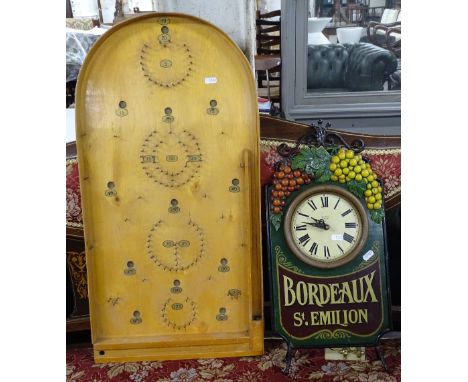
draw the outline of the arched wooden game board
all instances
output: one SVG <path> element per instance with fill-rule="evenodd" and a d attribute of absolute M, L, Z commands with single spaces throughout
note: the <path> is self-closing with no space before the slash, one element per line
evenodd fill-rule
<path fill-rule="evenodd" d="M 92 337 L 96 362 L 252 355 L 263 353 L 263 317 L 260 237 L 259 128 L 255 87 L 251 68 L 239 48 L 219 29 L 197 18 L 180 14 L 155 14 L 129 19 L 117 25 L 101 37 L 89 53 L 80 73 L 76 95 L 77 141 L 86 245 Z"/>

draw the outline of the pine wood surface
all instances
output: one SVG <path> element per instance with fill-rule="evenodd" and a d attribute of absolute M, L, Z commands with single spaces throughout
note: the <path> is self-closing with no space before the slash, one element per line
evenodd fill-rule
<path fill-rule="evenodd" d="M 86 247 L 92 336 L 95 358 L 99 362 L 152 359 L 169 359 L 262 354 L 263 349 L 263 321 L 260 234 L 260 194 L 258 182 L 251 180 L 259 178 L 259 124 L 254 80 L 248 62 L 234 43 L 216 27 L 196 18 L 178 14 L 149 14 L 120 23 L 100 38 L 87 56 L 78 80 L 76 107 L 77 143 Z M 228 272 L 220 272 L 221 259 L 227 259 Z M 159 39 L 164 33 L 171 40 L 164 45 Z M 231 289 L 241 291 L 239 296 L 228 295 Z"/>

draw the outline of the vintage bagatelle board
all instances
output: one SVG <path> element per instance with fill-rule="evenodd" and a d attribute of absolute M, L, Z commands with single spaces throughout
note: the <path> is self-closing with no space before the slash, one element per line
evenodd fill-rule
<path fill-rule="evenodd" d="M 77 142 L 85 234 L 92 336 L 96 362 L 252 355 L 263 353 L 263 323 L 260 243 L 259 126 L 255 87 L 252 71 L 242 52 L 226 34 L 207 22 L 187 15 L 154 13 L 125 21 L 115 26 L 99 39 L 88 54 L 79 76 L 76 99 Z"/>
<path fill-rule="evenodd" d="M 312 125 L 315 131 L 299 140 L 296 146 L 284 144 L 277 149 L 284 158 L 277 163 L 274 183 L 266 188 L 268 245 L 274 328 L 288 343 L 290 349 L 305 347 L 331 347 L 377 345 L 382 334 L 391 329 L 389 287 L 387 273 L 387 256 L 383 199 L 383 185 L 372 170 L 372 164 L 360 153 L 364 147 L 357 142 L 347 148 L 341 147 L 348 144 L 336 134 L 330 134 L 320 125 Z M 291 351 L 287 356 L 290 363 Z"/>

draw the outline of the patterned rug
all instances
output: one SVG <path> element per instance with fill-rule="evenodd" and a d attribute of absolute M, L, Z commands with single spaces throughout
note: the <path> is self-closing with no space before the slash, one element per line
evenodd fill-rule
<path fill-rule="evenodd" d="M 396 382 L 401 380 L 400 340 L 386 340 L 381 344 L 389 371 L 387 373 L 377 355 L 375 348 L 366 348 L 366 361 L 361 362 L 353 361 L 328 361 L 324 359 L 324 349 L 305 349 L 297 351 L 291 367 L 291 373 L 288 377 L 281 372 L 285 365 L 286 345 L 281 341 L 274 341 L 268 340 L 265 345 L 265 355 L 254 357 L 165 361 L 94 364 L 91 347 L 68 347 L 66 356 L 67 364 L 67 382 L 101 382 L 105 381 L 118 382 L 124 381 L 141 382 L 208 382 L 305 381 L 380 382 Z"/>

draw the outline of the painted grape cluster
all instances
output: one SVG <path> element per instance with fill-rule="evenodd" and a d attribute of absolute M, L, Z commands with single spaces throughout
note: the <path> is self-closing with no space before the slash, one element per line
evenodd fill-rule
<path fill-rule="evenodd" d="M 350 182 L 354 180 L 357 182 L 363 182 L 366 184 L 366 188 L 362 196 L 364 196 L 369 210 L 379 210 L 382 206 L 382 188 L 377 180 L 377 176 L 372 169 L 371 164 L 364 161 L 361 155 L 356 155 L 352 149 L 345 150 L 343 148 L 338 151 L 338 154 L 331 156 L 329 168 L 332 174 L 330 177 L 331 180 L 336 182 L 343 183 Z"/>
<path fill-rule="evenodd" d="M 285 203 L 285 199 L 294 191 L 299 189 L 302 185 L 311 183 L 312 178 L 307 174 L 299 170 L 292 170 L 291 167 L 285 164 L 281 164 L 278 169 L 273 175 L 274 180 L 273 181 L 274 186 L 271 193 L 271 208 L 274 213 L 277 214 L 281 213 Z"/>

